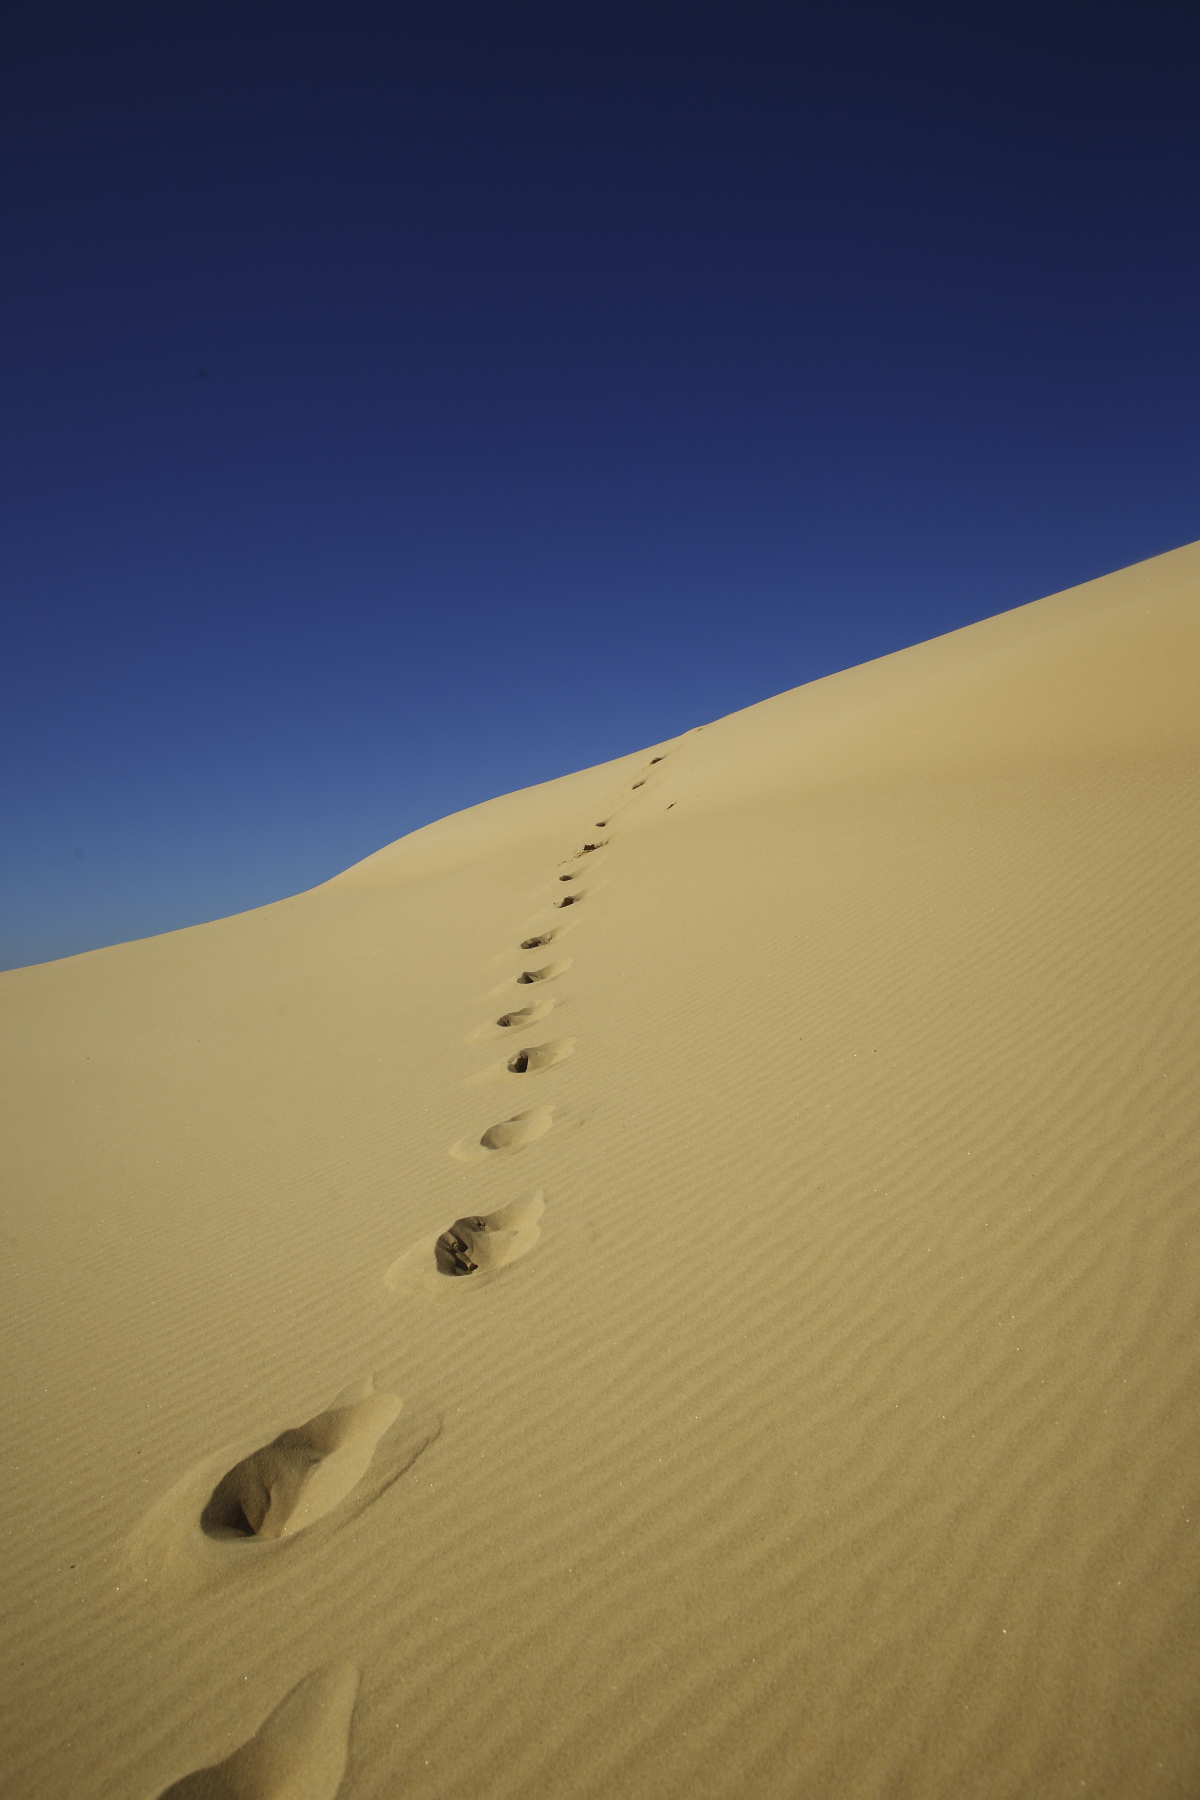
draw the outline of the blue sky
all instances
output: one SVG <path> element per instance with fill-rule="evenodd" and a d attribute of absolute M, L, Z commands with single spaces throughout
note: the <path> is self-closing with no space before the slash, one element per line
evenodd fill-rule
<path fill-rule="evenodd" d="M 15 7 L 6 47 L 3 353 L 3 874 L 0 967 L 38 961 L 239 911 L 311 886 L 431 818 L 648 744 L 780 691 L 1200 537 L 1197 16 L 1177 6 L 898 7 L 439 5 L 62 6 Z"/>

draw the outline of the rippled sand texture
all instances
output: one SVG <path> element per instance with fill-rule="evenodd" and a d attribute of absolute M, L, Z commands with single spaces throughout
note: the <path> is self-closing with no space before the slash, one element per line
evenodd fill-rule
<path fill-rule="evenodd" d="M 166 1792 L 445 1800 L 1125 1798 L 1200 1794 L 1200 1222 L 1197 1199 L 1200 547 L 1190 548 L 772 700 L 646 752 L 487 804 L 413 834 L 311 893 L 211 925 L 2 976 L 6 1180 L 0 1223 L 5 1404 L 0 1716 L 7 1800 L 152 1800 Z"/>

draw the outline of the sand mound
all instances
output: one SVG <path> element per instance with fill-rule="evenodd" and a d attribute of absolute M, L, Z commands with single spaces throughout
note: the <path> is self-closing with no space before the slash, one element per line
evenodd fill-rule
<path fill-rule="evenodd" d="M 6 1413 L 3 1760 L 11 1800 L 211 1794 L 538 1800 L 570 1796 L 1127 1797 L 1198 1792 L 1200 1243 L 1197 1192 L 1200 547 L 1193 547 L 756 706 L 648 752 L 486 804 L 413 834 L 313 892 L 215 924 L 0 976 L 7 1173 L 0 1230 Z"/>

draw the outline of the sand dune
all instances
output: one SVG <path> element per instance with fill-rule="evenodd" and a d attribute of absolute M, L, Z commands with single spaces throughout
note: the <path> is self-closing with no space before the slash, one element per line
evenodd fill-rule
<path fill-rule="evenodd" d="M 486 1800 L 606 1796 L 1129 1797 L 1200 1793 L 1200 1408 L 1200 1221 L 1197 1197 L 1200 545 L 781 696 L 637 755 L 480 806 L 406 837 L 313 892 L 219 923 L 0 976 L 7 1174 L 0 1227 L 6 1418 L 3 1766 L 11 1800 L 206 1795 Z"/>

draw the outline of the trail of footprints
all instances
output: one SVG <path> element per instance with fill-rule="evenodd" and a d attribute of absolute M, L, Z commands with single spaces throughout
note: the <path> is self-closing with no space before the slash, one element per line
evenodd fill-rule
<path fill-rule="evenodd" d="M 440 1430 L 440 1419 L 418 1418 L 406 1435 L 393 1430 L 405 1404 L 398 1395 L 376 1392 L 369 1377 L 339 1392 L 324 1410 L 231 1461 L 212 1457 L 185 1476 L 149 1513 L 130 1542 L 131 1560 L 144 1579 L 175 1591 L 196 1591 L 244 1573 L 243 1557 L 284 1555 L 295 1538 L 336 1513 L 340 1520 L 360 1512 L 401 1476 Z M 289 1691 L 248 1740 L 223 1761 L 186 1774 L 161 1792 L 163 1800 L 335 1800 L 348 1764 L 350 1732 L 361 1673 L 349 1664 L 332 1664 L 312 1672 Z M 523 1200 L 460 1218 L 419 1241 L 390 1266 L 383 1277 L 389 1290 L 438 1298 L 480 1288 L 500 1278 L 538 1242 L 545 1200 L 540 1188 Z M 549 1104 L 522 1109 L 451 1145 L 451 1156 L 472 1166 L 523 1152 L 552 1129 L 555 1109 Z M 470 1033 L 467 1043 L 499 1042 L 548 1016 L 558 1001 L 539 990 L 562 979 L 575 959 L 561 957 L 520 970 L 493 995 L 537 987 L 539 997 L 509 1008 Z M 486 1086 L 543 1073 L 573 1053 L 576 1039 L 560 1037 L 511 1049 L 467 1081 L 468 1087 Z M 548 908 L 560 912 L 586 902 L 596 891 L 590 864 L 557 875 Z M 644 787 L 662 752 L 622 792 L 596 828 L 604 832 Z M 519 941 L 523 952 L 550 947 L 571 926 L 551 923 Z M 584 842 L 568 860 L 581 863 L 613 842 L 610 836 Z"/>

